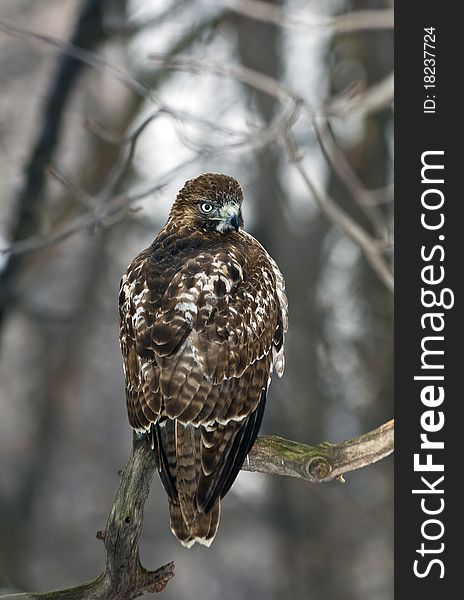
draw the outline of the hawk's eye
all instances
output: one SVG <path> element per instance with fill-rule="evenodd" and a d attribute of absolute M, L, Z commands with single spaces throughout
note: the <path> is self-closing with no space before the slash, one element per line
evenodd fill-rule
<path fill-rule="evenodd" d="M 202 212 L 206 214 L 210 213 L 213 209 L 213 205 L 211 203 L 205 202 L 200 205 L 200 207 Z"/>

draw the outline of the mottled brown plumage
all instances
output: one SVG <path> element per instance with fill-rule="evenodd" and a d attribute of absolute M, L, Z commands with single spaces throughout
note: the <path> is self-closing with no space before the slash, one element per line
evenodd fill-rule
<path fill-rule="evenodd" d="M 267 391 L 273 369 L 281 376 L 284 368 L 283 344 L 287 325 L 287 305 L 283 278 L 277 266 L 257 240 L 244 231 L 241 213 L 242 191 L 235 178 L 219 174 L 205 174 L 187 182 L 179 193 L 171 210 L 168 221 L 151 246 L 133 260 L 121 282 L 119 305 L 120 309 L 120 341 L 126 381 L 126 399 L 130 424 L 139 433 L 149 433 L 158 458 L 160 476 L 169 498 L 172 531 L 184 545 L 190 546 L 197 541 L 210 546 L 219 525 L 220 500 L 229 490 L 256 438 L 262 419 Z"/>

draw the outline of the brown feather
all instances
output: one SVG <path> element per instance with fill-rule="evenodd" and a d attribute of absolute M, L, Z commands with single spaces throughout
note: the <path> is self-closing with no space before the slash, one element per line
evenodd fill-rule
<path fill-rule="evenodd" d="M 287 322 L 287 306 L 283 278 L 275 263 L 260 244 L 242 229 L 221 233 L 215 229 L 217 223 L 201 214 L 199 204 L 207 202 L 217 207 L 232 202 L 236 207 L 242 203 L 242 191 L 236 180 L 228 176 L 208 173 L 187 182 L 179 193 L 170 213 L 168 222 L 151 246 L 133 260 L 121 282 L 119 303 L 120 323 L 120 342 L 125 371 L 127 408 L 130 425 L 140 433 L 151 431 L 158 456 L 160 476 L 169 496 L 172 530 L 183 543 L 190 545 L 196 541 L 211 543 L 219 523 L 220 501 L 235 479 L 257 435 L 262 418 L 267 388 L 274 368 L 280 376 L 284 368 L 283 348 Z"/>
<path fill-rule="evenodd" d="M 187 525 L 184 519 L 179 505 L 169 499 L 170 523 L 172 532 L 183 545 L 189 548 L 196 542 L 206 546 L 210 546 L 216 534 L 219 524 L 221 507 L 219 500 L 206 515 L 200 513 L 194 523 Z"/>

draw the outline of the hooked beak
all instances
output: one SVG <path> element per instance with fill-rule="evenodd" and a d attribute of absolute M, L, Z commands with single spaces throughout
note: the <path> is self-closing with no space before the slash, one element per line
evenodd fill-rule
<path fill-rule="evenodd" d="M 226 233 L 234 230 L 238 232 L 240 225 L 240 207 L 235 203 L 229 203 L 222 207 L 219 214 L 221 219 L 217 227 L 217 231 L 221 233 Z"/>

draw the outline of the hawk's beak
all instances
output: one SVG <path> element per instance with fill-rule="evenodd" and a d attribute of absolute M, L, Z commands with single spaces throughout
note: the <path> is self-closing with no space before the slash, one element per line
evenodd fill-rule
<path fill-rule="evenodd" d="M 225 205 L 221 208 L 220 213 L 221 220 L 218 226 L 217 225 L 217 230 L 222 233 L 228 232 L 233 230 L 238 231 L 240 226 L 240 206 L 235 203 L 230 203 Z"/>

